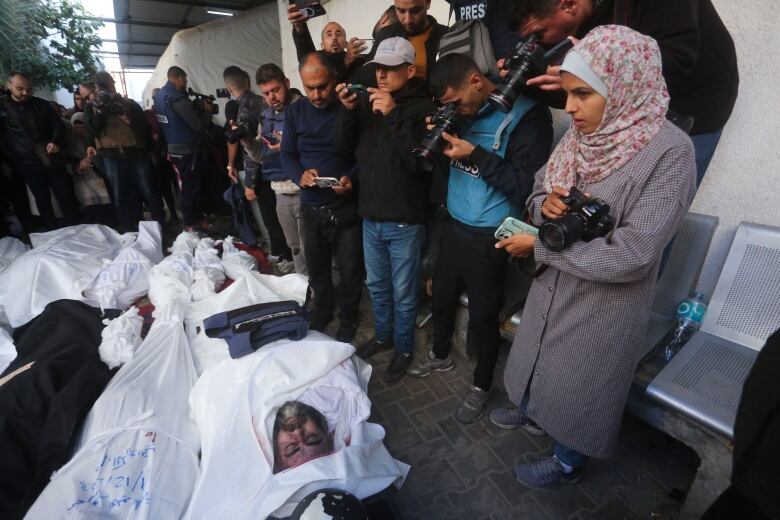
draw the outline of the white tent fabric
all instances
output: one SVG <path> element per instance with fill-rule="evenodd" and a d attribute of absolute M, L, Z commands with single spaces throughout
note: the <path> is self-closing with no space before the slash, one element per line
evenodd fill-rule
<path fill-rule="evenodd" d="M 230 65 L 236 65 L 248 72 L 251 78 L 261 64 L 272 62 L 281 64 L 281 45 L 277 7 L 275 3 L 269 3 L 240 14 L 177 32 L 159 60 L 152 76 L 144 89 L 143 98 L 144 107 L 151 107 L 153 90 L 166 84 L 168 68 L 175 65 L 184 69 L 188 76 L 188 85 L 195 91 L 213 95 L 216 89 L 224 87 L 222 76 L 223 70 Z M 214 119 L 217 124 L 224 123 L 224 99 L 219 114 Z"/>

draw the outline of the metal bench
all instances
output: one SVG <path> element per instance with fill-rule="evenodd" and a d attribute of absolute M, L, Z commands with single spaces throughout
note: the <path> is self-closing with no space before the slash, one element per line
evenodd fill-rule
<path fill-rule="evenodd" d="M 728 484 L 731 470 L 733 427 L 744 381 L 759 351 L 770 334 L 780 327 L 780 228 L 743 223 L 738 228 L 701 328 L 667 366 L 657 359 L 652 363 L 653 369 L 641 370 L 628 406 L 629 410 L 694 449 L 702 460 L 682 512 L 681 518 L 698 518 Z"/>

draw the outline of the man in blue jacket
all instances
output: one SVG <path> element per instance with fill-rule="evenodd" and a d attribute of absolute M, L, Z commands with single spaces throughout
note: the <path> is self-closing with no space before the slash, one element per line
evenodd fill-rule
<path fill-rule="evenodd" d="M 358 323 L 358 310 L 362 288 L 362 268 L 361 227 L 352 182 L 356 171 L 354 157 L 334 151 L 334 131 L 336 118 L 340 110 L 335 91 L 336 74 L 322 51 L 307 54 L 300 62 L 299 71 L 307 97 L 287 107 L 280 157 L 285 176 L 299 184 L 304 228 L 303 239 L 310 286 L 313 292 L 313 308 L 310 318 L 311 329 L 323 331 L 332 320 L 336 297 L 331 275 L 331 265 L 334 258 L 340 275 L 339 299 L 340 321 L 337 336 L 338 341 L 351 342 L 354 338 Z M 331 187 L 327 182 L 336 182 Z"/>
<path fill-rule="evenodd" d="M 425 377 L 434 371 L 451 370 L 454 364 L 450 351 L 456 310 L 461 292 L 464 286 L 469 300 L 469 336 L 477 352 L 474 383 L 455 415 L 461 423 L 473 423 L 482 417 L 489 397 L 500 341 L 498 317 L 503 304 L 504 280 L 508 257 L 506 251 L 495 248 L 494 232 L 507 216 L 521 218 L 523 211 L 514 201 L 524 201 L 531 192 L 536 171 L 547 162 L 552 142 L 552 124 L 549 109 L 521 97 L 507 115 L 496 110 L 486 99 L 496 86 L 483 75 L 470 57 L 459 54 L 449 54 L 436 63 L 429 81 L 432 94 L 443 104 L 455 104 L 464 121 L 458 137 L 445 133 L 446 147 L 443 152 L 451 161 L 448 185 L 447 207 L 451 216 L 433 277 L 433 307 L 434 347 L 423 360 L 408 372 L 412 376 Z"/>

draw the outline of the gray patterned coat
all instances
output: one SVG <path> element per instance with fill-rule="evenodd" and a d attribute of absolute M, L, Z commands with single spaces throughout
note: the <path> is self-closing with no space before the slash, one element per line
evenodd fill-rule
<path fill-rule="evenodd" d="M 534 251 L 536 261 L 549 266 L 532 284 L 505 371 L 505 385 L 511 400 L 518 405 L 529 387 L 528 415 L 556 440 L 590 457 L 607 458 L 613 451 L 650 311 L 662 252 L 679 227 L 695 194 L 695 174 L 694 151 L 690 138 L 667 121 L 652 141 L 621 169 L 600 182 L 582 185 L 581 189 L 610 204 L 616 227 L 605 237 L 577 243 L 563 252 L 551 252 L 537 241 Z M 532 198 L 529 210 L 536 226 L 542 223 L 541 206 L 546 193 Z M 536 175 L 535 190 L 541 190 L 545 172 L 543 167 Z"/>

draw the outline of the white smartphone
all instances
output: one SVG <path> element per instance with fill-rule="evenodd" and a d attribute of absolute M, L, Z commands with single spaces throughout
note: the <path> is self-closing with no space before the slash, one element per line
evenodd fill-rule
<path fill-rule="evenodd" d="M 341 185 L 339 179 L 332 177 L 316 177 L 315 182 L 316 186 L 320 188 L 330 188 Z"/>

